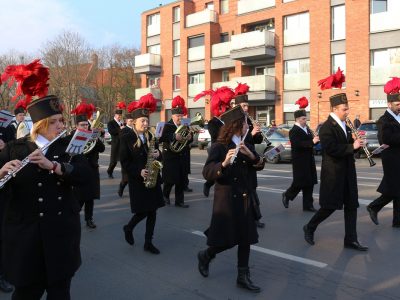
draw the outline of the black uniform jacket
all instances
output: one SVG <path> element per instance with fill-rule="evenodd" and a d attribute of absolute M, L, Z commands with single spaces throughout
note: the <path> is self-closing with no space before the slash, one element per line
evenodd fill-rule
<path fill-rule="evenodd" d="M 342 209 L 344 204 L 349 208 L 356 208 L 359 206 L 358 199 L 357 176 L 355 166 L 353 142 L 354 142 L 350 128 L 346 126 L 347 137 L 339 124 L 330 116 L 322 126 L 319 132 L 320 142 L 323 150 L 322 155 L 320 194 L 319 200 L 321 208 L 334 209 Z"/>
<path fill-rule="evenodd" d="M 171 151 L 170 148 L 171 143 L 175 141 L 175 132 L 177 128 L 171 119 L 170 121 L 166 123 L 159 141 L 163 143 L 163 166 L 162 174 L 163 182 L 168 183 L 174 184 L 179 183 L 184 184 L 185 178 L 189 172 L 188 169 L 187 163 L 189 159 L 186 157 L 189 155 L 187 149 L 184 149 L 192 142 L 193 138 L 190 140 L 182 151 L 178 153 Z"/>
<path fill-rule="evenodd" d="M 81 264 L 80 247 L 80 219 L 79 215 L 80 207 L 72 192 L 72 185 L 84 185 L 90 173 L 87 161 L 82 155 L 75 155 L 70 163 L 73 167 L 69 174 L 66 172 L 62 177 L 40 168 L 35 164 L 28 164 L 12 179 L 6 185 L 6 190 L 0 193 L 9 192 L 6 203 L 3 228 L 3 253 L 4 271 L 7 279 L 16 286 L 23 286 L 45 281 L 50 283 L 72 277 Z M 0 154 L 0 166 L 13 159 L 23 159 L 38 147 L 26 137 L 10 142 Z M 59 139 L 52 144 L 45 155 L 50 161 L 66 162 L 70 161 L 70 157 L 65 151 L 69 141 L 65 139 Z"/>
<path fill-rule="evenodd" d="M 251 197 L 249 195 L 252 189 L 249 180 L 249 169 L 259 159 L 258 155 L 254 153 L 257 157 L 254 161 L 239 152 L 233 164 L 222 169 L 222 163 L 225 159 L 228 150 L 235 148 L 235 144 L 231 142 L 228 146 L 218 143 L 213 144 L 210 149 L 209 155 L 203 170 L 203 175 L 206 180 L 216 181 L 215 187 L 213 209 L 210 227 L 206 231 L 208 246 L 233 246 L 240 243 L 247 244 L 258 243 L 258 237 Z"/>
<path fill-rule="evenodd" d="M 105 151 L 105 146 L 103 142 L 99 139 L 97 139 L 96 143 L 93 149 L 88 153 L 84 155 L 87 159 L 93 175 L 93 187 L 92 191 L 93 195 L 92 199 L 100 199 L 100 184 L 99 163 L 98 164 L 99 157 L 99 153 L 101 153 Z"/>
<path fill-rule="evenodd" d="M 250 120 L 250 119 L 247 118 L 247 123 L 249 127 L 249 130 L 245 140 L 246 143 L 251 145 L 252 147 L 251 151 L 252 150 L 254 149 L 254 145 L 262 143 L 263 139 L 261 133 L 257 133 L 253 137 L 251 133 L 254 127 Z M 256 189 L 258 185 L 257 176 L 257 171 L 254 167 L 249 169 L 250 173 L 249 172 L 250 179 L 250 183 L 253 189 Z"/>
<path fill-rule="evenodd" d="M 317 175 L 315 161 L 313 151 L 313 136 L 307 127 L 308 134 L 302 129 L 296 125 L 289 131 L 289 137 L 291 144 L 292 161 L 293 175 L 293 185 L 300 187 L 306 187 L 311 186 L 318 183 L 317 180 Z"/>
<path fill-rule="evenodd" d="M 111 156 L 110 161 L 119 161 L 119 146 L 120 142 L 119 139 L 119 135 L 121 130 L 120 126 L 115 120 L 115 119 L 110 120 L 107 125 L 108 131 L 112 138 L 111 141 Z"/>
<path fill-rule="evenodd" d="M 383 116 L 381 116 L 377 123 L 378 129 L 378 139 L 380 144 L 385 144 L 389 145 L 389 148 L 385 149 L 381 154 L 383 168 L 384 174 L 381 182 L 377 190 L 377 191 L 386 196 L 395 197 L 400 197 L 399 171 L 400 169 L 400 125 L 391 114 L 386 111 Z"/>
<path fill-rule="evenodd" d="M 10 141 L 15 139 L 15 135 L 13 135 L 13 132 L 11 128 L 9 127 L 0 127 L 0 139 L 3 140 L 4 143 L 6 143 Z"/>
<path fill-rule="evenodd" d="M 216 117 L 213 117 L 208 123 L 208 129 L 211 139 L 211 143 L 215 143 L 217 140 L 219 133 L 220 128 L 224 125 L 221 120 Z"/>

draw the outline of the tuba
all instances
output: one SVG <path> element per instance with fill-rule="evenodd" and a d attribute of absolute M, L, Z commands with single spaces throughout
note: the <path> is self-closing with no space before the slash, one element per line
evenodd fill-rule
<path fill-rule="evenodd" d="M 197 132 L 198 130 L 191 126 L 195 126 L 204 127 L 204 119 L 200 112 L 197 112 L 194 118 L 192 118 L 189 125 L 180 125 L 176 130 L 174 135 L 178 134 L 182 137 L 182 141 L 175 141 L 170 144 L 170 150 L 173 152 L 177 153 L 181 152 L 188 143 L 189 139 L 188 138 L 189 134 Z"/>
<path fill-rule="evenodd" d="M 148 149 L 147 158 L 146 169 L 148 172 L 148 176 L 145 178 L 144 183 L 145 187 L 149 189 L 155 187 L 157 182 L 158 175 L 160 171 L 163 167 L 162 163 L 156 160 L 153 156 L 153 155 L 155 148 L 155 144 L 156 140 L 154 135 L 152 135 L 152 139 L 148 142 Z"/>
<path fill-rule="evenodd" d="M 104 128 L 104 124 L 101 121 L 101 117 L 103 116 L 104 112 L 102 109 L 98 108 L 98 109 L 96 112 L 96 117 L 93 121 L 91 125 L 91 129 L 92 131 L 95 129 L 100 129 L 100 130 Z M 97 140 L 97 138 L 93 138 L 95 139 L 91 139 L 85 146 L 83 152 L 83 154 L 86 154 L 93 150 L 94 146 L 95 147 Z"/>

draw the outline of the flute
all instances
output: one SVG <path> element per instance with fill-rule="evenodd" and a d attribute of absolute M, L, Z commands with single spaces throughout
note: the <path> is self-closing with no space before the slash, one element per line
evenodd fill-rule
<path fill-rule="evenodd" d="M 240 149 L 240 145 L 245 139 L 249 131 L 249 130 L 248 128 L 245 134 L 242 138 L 238 145 L 237 145 L 235 149 L 235 153 L 234 156 L 232 156 L 230 160 L 230 164 L 233 164 L 237 156 Z"/>

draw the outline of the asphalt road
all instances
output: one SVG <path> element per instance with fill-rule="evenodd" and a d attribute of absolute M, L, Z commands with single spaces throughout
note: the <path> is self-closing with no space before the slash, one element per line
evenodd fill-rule
<path fill-rule="evenodd" d="M 201 173 L 206 157 L 206 151 L 192 149 L 192 173 L 190 177 L 190 186 L 195 191 L 185 194 L 185 201 L 191 208 L 183 209 L 172 206 L 161 208 L 158 212 L 154 243 L 161 251 L 161 255 L 153 255 L 143 251 L 145 221 L 141 223 L 134 230 L 135 246 L 130 246 L 124 240 L 122 227 L 131 217 L 127 188 L 123 198 L 116 196 L 120 174 L 119 169 L 115 171 L 116 179 L 108 179 L 105 171 L 108 163 L 109 146 L 101 158 L 102 199 L 95 203 L 95 221 L 98 226 L 96 230 L 87 230 L 82 220 L 82 239 L 81 244 L 83 263 L 72 282 L 72 299 L 86 300 L 171 299 L 327 299 L 400 299 L 400 261 L 398 257 L 400 241 L 400 229 L 391 228 L 392 206 L 385 207 L 379 215 L 380 225 L 376 226 L 370 220 L 364 206 L 378 196 L 376 189 L 382 175 L 380 159 L 376 159 L 377 165 L 371 169 L 365 159 L 357 161 L 360 207 L 358 211 L 358 233 L 360 242 L 371 248 L 365 253 L 343 248 L 344 226 L 342 211 L 337 211 L 319 227 L 315 235 L 316 245 L 310 246 L 304 241 L 302 227 L 311 218 L 312 213 L 302 212 L 301 195 L 291 202 L 288 210 L 281 204 L 281 194 L 292 182 L 291 164 L 268 165 L 259 175 L 259 186 L 258 191 L 261 202 L 261 208 L 266 228 L 259 230 L 259 243 L 251 248 L 250 265 L 253 281 L 262 287 L 261 294 L 252 294 L 236 287 L 236 249 L 229 250 L 217 256 L 210 266 L 210 276 L 204 279 L 197 271 L 197 252 L 207 246 L 202 231 L 206 229 L 210 221 L 213 193 L 206 199 L 202 193 L 203 179 Z M 313 190 L 317 208 L 319 185 Z M 0 294 L 0 299 L 10 299 L 10 295 Z M 318 174 L 320 164 L 318 157 Z"/>

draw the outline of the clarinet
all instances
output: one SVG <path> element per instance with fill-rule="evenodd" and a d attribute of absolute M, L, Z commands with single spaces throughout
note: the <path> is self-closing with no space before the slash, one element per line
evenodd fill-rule
<path fill-rule="evenodd" d="M 351 121 L 347 116 L 346 118 L 346 122 L 347 124 L 350 128 L 352 132 L 355 136 L 358 139 L 362 139 L 358 131 L 354 126 Z M 372 155 L 369 151 L 366 145 L 364 144 L 362 147 L 366 155 L 369 162 L 370 166 L 371 167 L 377 164 L 372 160 Z"/>
<path fill-rule="evenodd" d="M 21 170 L 27 165 L 29 164 L 29 157 L 27 156 L 21 161 L 22 165 L 17 169 L 11 172 L 10 172 L 2 178 L 0 180 L 0 189 L 4 187 L 5 184 L 10 180 L 15 177 L 17 173 Z M 48 143 L 39 149 L 43 152 L 47 150 L 51 145 L 52 144 L 61 137 L 68 131 L 66 130 L 65 130 L 62 132 L 52 140 Z"/>

